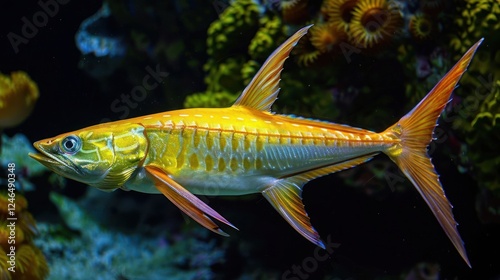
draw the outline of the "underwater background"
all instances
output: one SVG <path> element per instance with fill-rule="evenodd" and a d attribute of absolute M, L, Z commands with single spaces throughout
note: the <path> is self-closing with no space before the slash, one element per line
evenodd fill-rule
<path fill-rule="evenodd" d="M 38 1 L 4 1 L 0 8 L 0 123 L 2 146 L 0 157 L 0 279 L 412 279 L 500 279 L 500 122 L 500 3 L 496 0 L 455 0 L 397 1 L 375 0 L 221 0 L 115 1 L 42 0 Z M 387 157 L 381 156 L 364 165 L 308 182 L 303 192 L 304 203 L 312 223 L 328 246 L 326 251 L 316 248 L 293 230 L 261 195 L 234 197 L 202 196 L 203 200 L 237 226 L 240 230 L 228 230 L 229 238 L 217 236 L 186 217 L 163 196 L 121 191 L 106 193 L 56 175 L 29 157 L 34 141 L 95 124 L 181 108 L 230 106 L 272 51 L 300 27 L 315 24 L 295 48 L 282 73 L 281 93 L 272 111 L 298 115 L 380 131 L 392 124 L 413 107 L 478 39 L 485 38 L 439 122 L 429 151 L 447 196 L 454 207 L 454 215 L 473 268 L 467 267 L 420 196 Z M 9 178 L 15 173 L 16 272 L 9 271 Z M 145 76 L 153 77 L 155 86 L 144 86 Z"/>

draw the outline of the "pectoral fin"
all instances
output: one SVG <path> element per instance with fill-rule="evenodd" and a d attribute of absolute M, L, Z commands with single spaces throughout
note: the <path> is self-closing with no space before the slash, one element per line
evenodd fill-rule
<path fill-rule="evenodd" d="M 238 229 L 234 226 L 218 213 L 171 178 L 159 168 L 154 166 L 146 166 L 145 170 L 153 177 L 156 188 L 181 210 L 203 226 L 212 231 L 221 235 L 228 236 L 225 232 L 221 230 L 219 226 L 212 221 L 211 217 L 233 228 Z"/>
<path fill-rule="evenodd" d="M 318 233 L 312 226 L 303 204 L 301 195 L 303 186 L 312 179 L 353 167 L 372 159 L 373 155 L 367 155 L 362 157 L 337 164 L 323 167 L 297 174 L 283 179 L 277 180 L 275 184 L 267 188 L 262 192 L 264 196 L 290 225 L 309 241 L 324 249 L 325 246 Z"/>

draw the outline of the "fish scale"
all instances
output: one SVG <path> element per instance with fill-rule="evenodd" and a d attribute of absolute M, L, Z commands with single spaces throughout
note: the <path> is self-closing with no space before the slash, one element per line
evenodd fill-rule
<path fill-rule="evenodd" d="M 341 162 L 352 157 L 381 151 L 394 143 L 394 139 L 384 139 L 382 135 L 367 130 L 350 128 L 345 133 L 328 128 L 324 121 L 307 120 L 307 125 L 301 124 L 304 120 L 280 115 L 278 120 L 270 120 L 274 115 L 253 113 L 253 118 L 248 118 L 247 109 L 222 108 L 217 110 L 211 109 L 189 109 L 171 112 L 163 127 L 158 127 L 154 117 L 143 121 L 147 136 L 157 134 L 153 139 L 163 139 L 164 145 L 153 145 L 164 152 L 149 152 L 156 157 L 147 157 L 145 164 L 155 163 L 164 167 L 170 175 L 181 181 L 202 169 L 213 175 L 238 176 L 242 174 L 272 174 L 278 171 L 281 177 L 314 167 Z M 164 146 L 172 147 L 165 151 Z"/>

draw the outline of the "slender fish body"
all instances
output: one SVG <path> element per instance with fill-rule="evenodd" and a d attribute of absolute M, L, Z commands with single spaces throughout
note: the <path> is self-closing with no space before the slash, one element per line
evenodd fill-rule
<path fill-rule="evenodd" d="M 160 166 L 176 181 L 185 186 L 190 191 L 197 194 L 216 193 L 220 195 L 238 195 L 261 192 L 276 180 L 300 173 L 339 163 L 361 156 L 380 152 L 398 141 L 370 131 L 316 121 L 299 119 L 286 116 L 278 116 L 244 107 L 233 107 L 224 109 L 188 109 L 145 117 L 141 122 L 145 128 L 148 143 L 160 143 L 150 147 L 143 165 L 153 164 Z M 140 191 L 145 182 L 135 182 L 128 188 Z"/>
<path fill-rule="evenodd" d="M 205 227 L 219 234 L 226 235 L 211 218 L 233 227 L 225 218 L 199 199 L 193 194 L 214 195 L 241 195 L 260 192 L 294 229 L 311 242 L 321 247 L 325 247 L 318 233 L 312 226 L 301 199 L 302 188 L 310 180 L 362 164 L 380 153 L 385 153 L 394 161 L 419 192 L 464 260 L 470 265 L 448 201 L 427 152 L 437 120 L 448 101 L 452 92 L 471 60 L 482 40 L 476 43 L 438 83 L 416 107 L 396 123 L 380 133 L 333 123 L 274 114 L 269 110 L 278 96 L 280 75 L 284 62 L 295 45 L 311 26 L 307 26 L 298 31 L 273 52 L 233 105 L 228 108 L 204 108 L 177 110 L 92 126 L 36 142 L 34 146 L 40 153 L 31 156 L 58 174 L 90 185 L 105 191 L 111 191 L 119 188 L 149 193 L 161 193 L 188 215 Z"/>

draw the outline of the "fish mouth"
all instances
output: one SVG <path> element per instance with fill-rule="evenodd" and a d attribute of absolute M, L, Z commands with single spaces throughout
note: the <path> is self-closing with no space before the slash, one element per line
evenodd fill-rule
<path fill-rule="evenodd" d="M 68 166 L 58 159 L 50 155 L 48 155 L 40 153 L 29 153 L 28 155 L 32 158 L 36 160 L 47 167 L 51 169 L 55 166 Z"/>
<path fill-rule="evenodd" d="M 78 163 L 67 157 L 59 151 L 58 142 L 51 139 L 45 139 L 33 143 L 34 148 L 40 153 L 28 153 L 29 156 L 50 170 L 64 177 L 75 180 L 82 183 L 90 185 L 103 179 L 100 177 L 97 178 L 91 174 L 84 168 L 78 165 Z M 109 170 L 101 176 L 105 177 L 109 171 Z"/>
<path fill-rule="evenodd" d="M 65 161 L 61 158 L 54 155 L 49 151 L 54 149 L 49 145 L 42 144 L 40 141 L 33 144 L 33 147 L 41 153 L 29 153 L 30 157 L 36 160 L 49 169 L 59 174 L 60 174 L 69 169 L 76 173 L 80 174 L 79 170 L 69 161 Z"/>

